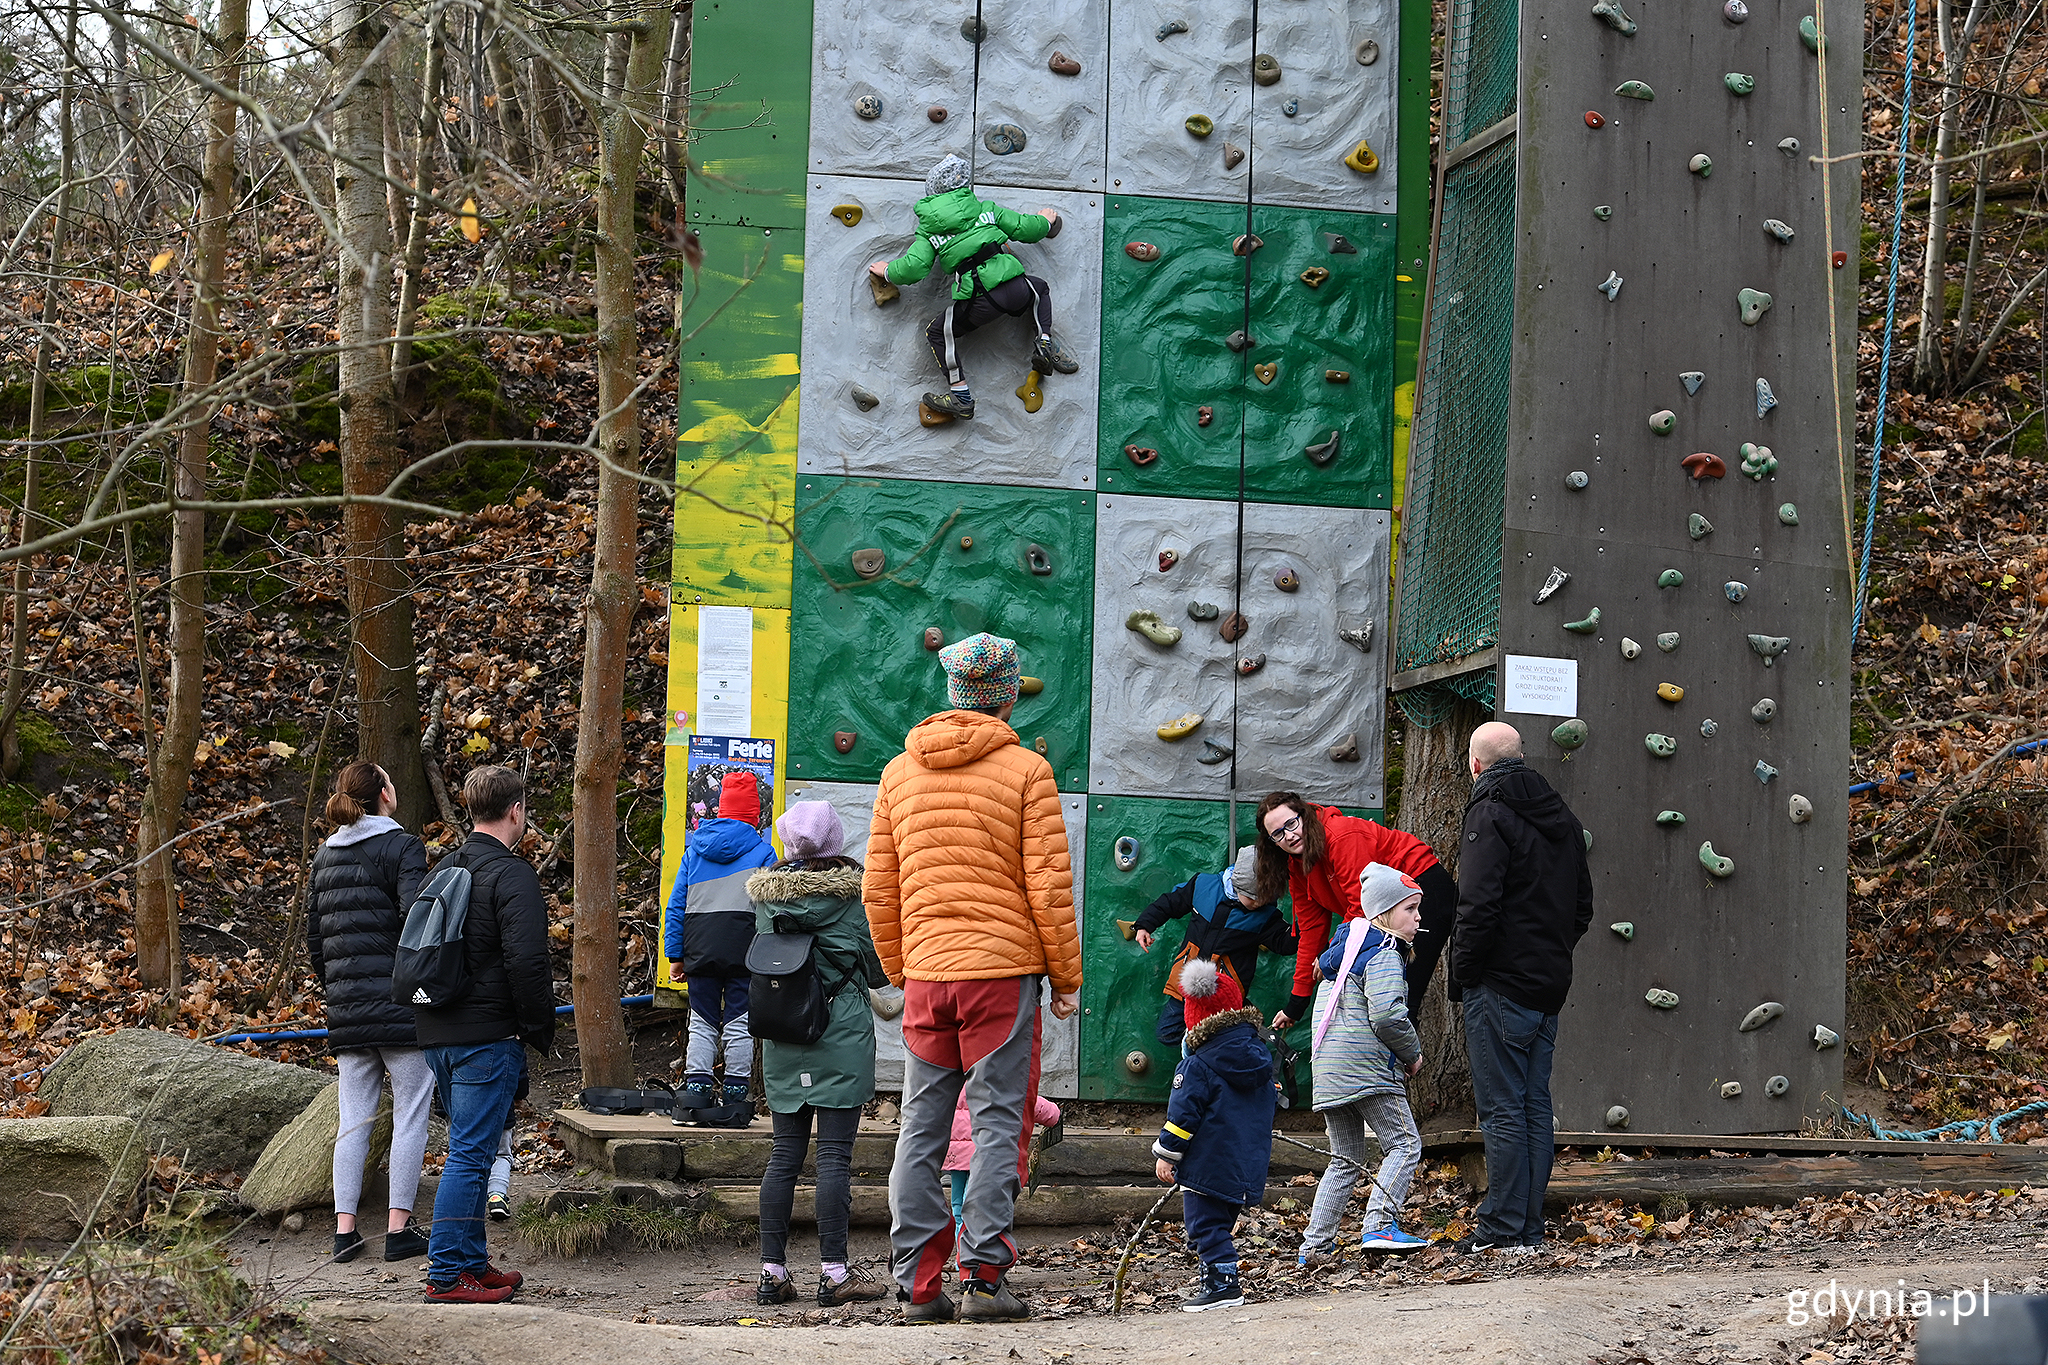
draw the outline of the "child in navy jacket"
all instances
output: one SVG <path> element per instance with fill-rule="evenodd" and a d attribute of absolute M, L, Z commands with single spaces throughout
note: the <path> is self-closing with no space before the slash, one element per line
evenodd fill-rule
<path fill-rule="evenodd" d="M 1201 1259 L 1204 1274 L 1202 1290 L 1182 1303 L 1183 1312 L 1242 1305 L 1237 1253 L 1231 1233 L 1241 1209 L 1261 1202 L 1270 1159 L 1272 1126 L 1279 1099 L 1271 1055 L 1259 1038 L 1260 1013 L 1245 1006 L 1238 985 L 1210 959 L 1196 958 L 1182 965 L 1179 978 L 1187 1026 L 1182 1059 L 1175 1071 L 1166 1122 L 1154 1144 L 1159 1181 L 1181 1184 L 1186 1237 Z"/>

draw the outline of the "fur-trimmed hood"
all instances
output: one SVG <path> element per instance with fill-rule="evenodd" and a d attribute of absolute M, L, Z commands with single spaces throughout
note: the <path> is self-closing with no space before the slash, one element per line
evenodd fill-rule
<path fill-rule="evenodd" d="M 1248 1023 L 1256 1030 L 1264 1026 L 1261 1012 L 1254 1007 L 1246 1006 L 1238 1009 L 1221 1011 L 1206 1018 L 1186 1033 L 1183 1044 L 1184 1053 L 1193 1053 L 1226 1029 L 1238 1023 Z"/>
<path fill-rule="evenodd" d="M 863 870 L 857 866 L 844 866 L 820 870 L 785 868 L 767 868 L 756 872 L 746 880 L 746 893 L 752 902 L 792 902 L 813 896 L 823 896 L 841 900 L 859 900 L 862 893 Z"/>

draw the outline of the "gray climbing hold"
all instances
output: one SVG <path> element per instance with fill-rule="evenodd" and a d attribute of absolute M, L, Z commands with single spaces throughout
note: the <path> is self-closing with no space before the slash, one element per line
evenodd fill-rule
<path fill-rule="evenodd" d="M 1345 735 L 1336 745 L 1329 747 L 1328 756 L 1333 762 L 1350 763 L 1361 761 L 1358 739 L 1355 733 Z"/>
<path fill-rule="evenodd" d="M 1577 621 L 1564 623 L 1562 628 L 1573 633 L 1591 634 L 1598 630 L 1601 617 L 1601 609 L 1595 605 L 1590 611 L 1587 616 Z"/>
<path fill-rule="evenodd" d="M 1698 541 L 1709 535 L 1713 532 L 1713 525 L 1703 514 L 1694 513 L 1689 515 L 1688 522 L 1688 532 L 1691 539 Z"/>
<path fill-rule="evenodd" d="M 1745 21 L 1749 14 L 1748 7 L 1744 0 L 1727 0 L 1723 7 L 1724 16 L 1730 23 L 1739 24 Z"/>
<path fill-rule="evenodd" d="M 1628 1125 L 1630 1117 L 1629 1110 L 1624 1106 L 1616 1105 L 1611 1107 L 1607 1110 L 1605 1120 L 1608 1127 L 1620 1129 L 1625 1129 Z"/>
<path fill-rule="evenodd" d="M 886 556 L 880 549 L 866 548 L 851 552 L 850 563 L 859 578 L 870 581 L 880 576 L 886 568 Z"/>
<path fill-rule="evenodd" d="M 1745 599 L 1748 591 L 1747 585 L 1738 581 L 1731 580 L 1724 583 L 1723 588 L 1727 600 L 1732 603 L 1739 603 Z"/>
<path fill-rule="evenodd" d="M 1772 305 L 1772 296 L 1762 291 L 1747 288 L 1737 291 L 1741 322 L 1747 326 L 1754 326 Z"/>
<path fill-rule="evenodd" d="M 1239 329 L 1231 333 L 1226 339 L 1226 345 L 1233 353 L 1242 353 L 1252 345 L 1253 341 L 1245 330 Z"/>
<path fill-rule="evenodd" d="M 1701 844 L 1698 856 L 1699 861 L 1709 874 L 1718 879 L 1730 876 L 1736 870 L 1733 859 L 1715 852 L 1710 841 Z"/>
<path fill-rule="evenodd" d="M 1739 97 L 1751 94 L 1756 86 L 1755 78 L 1745 73 L 1732 72 L 1724 74 L 1724 84 L 1730 93 Z"/>
<path fill-rule="evenodd" d="M 1610 220 L 1613 214 L 1613 207 L 1605 204 L 1594 206 L 1593 213 L 1597 220 L 1604 221 Z"/>
<path fill-rule="evenodd" d="M 1245 159 L 1245 151 L 1233 143 L 1226 140 L 1223 146 L 1222 160 L 1224 169 L 1228 171 L 1233 169 Z"/>
<path fill-rule="evenodd" d="M 1579 718 L 1573 718 L 1562 723 L 1553 729 L 1551 737 L 1558 746 L 1567 751 L 1572 751 L 1582 747 L 1589 737 L 1589 729 L 1586 722 Z"/>
<path fill-rule="evenodd" d="M 1710 177 L 1713 169 L 1712 159 L 1706 153 L 1696 153 L 1689 159 L 1688 166 L 1689 171 L 1703 179 Z"/>
<path fill-rule="evenodd" d="M 1375 40 L 1368 38 L 1360 41 L 1354 48 L 1355 61 L 1362 66 L 1371 66 L 1379 60 L 1380 48 Z"/>
<path fill-rule="evenodd" d="M 1286 117 L 1293 118 L 1299 113 L 1300 103 L 1299 98 L 1290 98 L 1282 107 L 1282 112 Z"/>
<path fill-rule="evenodd" d="M 1742 1084 L 1738 1081 L 1727 1081 L 1720 1086 L 1720 1095 L 1725 1099 L 1739 1098 L 1743 1092 Z"/>
<path fill-rule="evenodd" d="M 861 411 L 869 411 L 878 406 L 880 400 L 878 396 L 871 391 L 859 385 L 853 385 L 849 391 L 852 400 Z"/>
<path fill-rule="evenodd" d="M 1837 1045 L 1840 1040 L 1839 1034 L 1824 1025 L 1816 1024 L 1812 1037 L 1816 1050 L 1823 1050 Z"/>
<path fill-rule="evenodd" d="M 1778 403 L 1767 378 L 1759 377 L 1755 380 L 1756 416 L 1760 419 L 1766 416 Z"/>
<path fill-rule="evenodd" d="M 1646 735 L 1644 741 L 1646 749 L 1652 756 L 1662 759 L 1669 759 L 1676 753 L 1677 743 L 1676 737 L 1653 732 Z"/>
<path fill-rule="evenodd" d="M 1565 483 L 1568 488 L 1575 491 L 1582 490 L 1588 486 L 1590 480 L 1588 474 L 1582 470 L 1575 470 L 1568 473 L 1565 477 Z"/>
<path fill-rule="evenodd" d="M 1214 766 L 1230 759 L 1235 752 L 1232 748 L 1219 744 L 1213 740 L 1205 739 L 1203 753 L 1197 758 L 1197 762 L 1204 765 Z"/>
<path fill-rule="evenodd" d="M 883 104 L 879 96 L 870 94 L 857 97 L 854 107 L 857 116 L 866 120 L 873 120 L 879 118 L 883 111 Z"/>
<path fill-rule="evenodd" d="M 1777 518 L 1784 526 L 1793 527 L 1799 526 L 1799 515 L 1795 503 L 1788 502 L 1780 505 L 1777 511 Z"/>
<path fill-rule="evenodd" d="M 1370 653 L 1373 630 L 1373 622 L 1367 621 L 1363 626 L 1355 629 L 1338 629 L 1337 634 L 1340 641 L 1351 645 L 1363 653 Z"/>
<path fill-rule="evenodd" d="M 1540 605 L 1556 594 L 1569 580 L 1572 575 L 1553 565 L 1544 583 L 1537 591 L 1533 599 L 1534 603 Z"/>
<path fill-rule="evenodd" d="M 1115 863 L 1119 871 L 1133 871 L 1138 864 L 1140 856 L 1140 845 L 1134 837 L 1122 836 L 1115 841 L 1113 852 Z"/>
<path fill-rule="evenodd" d="M 1782 1097 L 1790 1091 L 1790 1079 L 1783 1075 L 1774 1075 L 1767 1080 L 1765 1087 L 1765 1094 L 1772 1098 Z"/>
<path fill-rule="evenodd" d="M 1616 299 L 1623 283 L 1622 277 L 1616 272 L 1610 270 L 1608 277 L 1595 287 L 1605 295 L 1611 303 Z"/>
<path fill-rule="evenodd" d="M 1680 643 L 1680 635 L 1677 631 L 1658 633 L 1655 642 L 1660 651 L 1667 653 L 1675 652 Z"/>
<path fill-rule="evenodd" d="M 1679 376 L 1688 396 L 1696 395 L 1703 383 L 1706 376 L 1704 372 L 1696 371 L 1681 372 Z"/>
<path fill-rule="evenodd" d="M 1676 568 L 1667 568 L 1658 575 L 1657 584 L 1660 589 L 1678 587 L 1684 584 L 1684 574 Z"/>
<path fill-rule="evenodd" d="M 1644 999 L 1652 1007 L 1662 1010 L 1675 1009 L 1679 1003 L 1679 997 L 1675 992 L 1662 988 L 1653 988 L 1646 992 Z"/>
<path fill-rule="evenodd" d="M 1779 770 L 1764 760 L 1758 759 L 1752 771 L 1761 785 L 1768 785 L 1778 777 Z"/>
<path fill-rule="evenodd" d="M 1638 30 L 1638 25 L 1622 8 L 1615 0 L 1597 0 L 1591 11 L 1592 15 L 1601 20 L 1614 30 L 1626 36 L 1633 36 Z"/>
<path fill-rule="evenodd" d="M 1666 409 L 1652 413 L 1648 420 L 1649 430 L 1659 435 L 1668 435 L 1675 429 L 1676 423 L 1675 413 Z"/>
<path fill-rule="evenodd" d="M 1778 142 L 1777 147 L 1780 152 L 1788 157 L 1796 156 L 1800 150 L 1801 146 L 1799 140 L 1795 137 L 1788 136 Z"/>
<path fill-rule="evenodd" d="M 1807 823 L 1812 818 L 1813 806 L 1809 799 L 1799 794 L 1793 794 L 1788 801 L 1788 816 L 1791 822 L 1797 824 Z"/>
<path fill-rule="evenodd" d="M 970 15 L 960 23 L 959 32 L 966 41 L 977 45 L 983 41 L 987 35 L 987 26 L 979 15 Z"/>
<path fill-rule="evenodd" d="M 985 146 L 993 156 L 1013 155 L 1024 150 L 1027 142 L 1027 135 L 1021 127 L 1012 123 L 1003 123 L 992 126 L 985 132 L 983 140 Z"/>
<path fill-rule="evenodd" d="M 1790 243 L 1796 235 L 1794 229 L 1781 220 L 1773 218 L 1764 220 L 1763 227 L 1767 234 L 1780 243 Z"/>
<path fill-rule="evenodd" d="M 1325 232 L 1321 234 L 1324 240 L 1327 251 L 1332 254 L 1357 254 L 1357 249 L 1343 233 Z"/>
<path fill-rule="evenodd" d="M 1781 1002 L 1767 1001 L 1755 1007 L 1746 1014 L 1739 1027 L 1739 1032 L 1749 1032 L 1754 1031 L 1782 1016 L 1786 1010 Z"/>
<path fill-rule="evenodd" d="M 1699 729 L 1703 737 L 1710 738 L 1718 733 L 1718 722 L 1711 718 L 1706 718 L 1701 721 Z"/>
<path fill-rule="evenodd" d="M 1029 572 L 1035 576 L 1050 576 L 1053 572 L 1053 566 L 1050 554 L 1043 546 L 1036 543 L 1029 543 L 1025 548 L 1025 560 Z"/>
<path fill-rule="evenodd" d="M 1610 924 L 1609 930 L 1625 941 L 1632 941 L 1636 929 L 1632 922 L 1622 921 Z"/>
<path fill-rule="evenodd" d="M 1325 441 L 1305 446 L 1303 451 L 1311 461 L 1319 466 L 1326 465 L 1336 458 L 1340 452 L 1341 442 L 1341 430 L 1333 429 Z"/>
<path fill-rule="evenodd" d="M 1178 19 L 1174 19 L 1162 24 L 1156 30 L 1157 40 L 1163 42 L 1170 36 L 1189 32 L 1189 27 L 1185 21 Z"/>
<path fill-rule="evenodd" d="M 1763 658 L 1766 667 L 1773 667 L 1776 656 L 1789 647 L 1791 641 L 1789 637 L 1774 637 L 1758 634 L 1750 634 L 1747 638 L 1754 652 Z"/>
<path fill-rule="evenodd" d="M 1686 817 L 1682 812 L 1672 809 L 1667 809 L 1659 812 L 1654 821 L 1660 826 L 1669 827 L 1683 826 L 1686 822 Z"/>
<path fill-rule="evenodd" d="M 1187 613 L 1190 619 L 1204 622 L 1217 619 L 1220 614 L 1220 608 L 1213 604 L 1197 601 L 1192 601 L 1188 604 Z"/>
<path fill-rule="evenodd" d="M 1755 721 L 1761 724 L 1768 724 L 1774 719 L 1777 712 L 1777 704 L 1773 698 L 1764 697 L 1752 706 L 1750 713 Z"/>
<path fill-rule="evenodd" d="M 1618 86 L 1614 92 L 1617 96 L 1648 101 L 1655 99 L 1654 92 L 1646 83 L 1636 80 L 1628 80 Z"/>
<path fill-rule="evenodd" d="M 1639 643 L 1629 637 L 1623 637 L 1620 643 L 1620 651 L 1625 660 L 1632 660 L 1640 656 L 1642 649 Z"/>
<path fill-rule="evenodd" d="M 1254 55 L 1251 67 L 1251 73 L 1256 85 L 1269 86 L 1278 82 L 1282 76 L 1282 69 L 1278 59 L 1270 54 L 1262 53 Z"/>

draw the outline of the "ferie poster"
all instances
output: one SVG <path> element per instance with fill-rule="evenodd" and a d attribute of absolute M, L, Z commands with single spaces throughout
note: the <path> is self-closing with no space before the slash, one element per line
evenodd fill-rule
<path fill-rule="evenodd" d="M 693 735 L 688 738 L 688 770 L 685 821 L 685 831 L 693 831 L 705 820 L 718 818 L 718 802 L 724 777 L 731 772 L 744 771 L 755 774 L 759 795 L 759 814 L 755 826 L 765 831 L 771 828 L 775 806 L 774 781 L 774 739 Z"/>

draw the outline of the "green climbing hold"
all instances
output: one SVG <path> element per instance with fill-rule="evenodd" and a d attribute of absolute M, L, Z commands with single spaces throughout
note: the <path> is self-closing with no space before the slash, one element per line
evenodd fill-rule
<path fill-rule="evenodd" d="M 1668 409 L 1655 412 L 1648 419 L 1649 430 L 1660 435 L 1668 435 L 1675 429 L 1676 423 L 1675 413 Z"/>
<path fill-rule="evenodd" d="M 1591 634 L 1598 630 L 1601 618 L 1601 609 L 1595 606 L 1586 617 L 1578 621 L 1564 623 L 1563 629 L 1580 634 Z"/>
<path fill-rule="evenodd" d="M 1740 448 L 1742 473 L 1754 481 L 1759 481 L 1777 470 L 1779 463 L 1769 448 L 1745 441 Z"/>
<path fill-rule="evenodd" d="M 1686 816 L 1680 811 L 1667 809 L 1660 812 L 1655 818 L 1658 825 L 1670 827 L 1681 826 L 1686 823 Z"/>
<path fill-rule="evenodd" d="M 1716 878 L 1725 878 L 1731 875 L 1735 869 L 1734 861 L 1730 858 L 1715 852 L 1710 841 L 1701 844 L 1698 855 L 1699 861 L 1708 873 Z"/>
<path fill-rule="evenodd" d="M 1802 43 L 1808 50 L 1817 54 L 1821 52 L 1823 45 L 1814 16 L 1805 16 L 1800 21 L 1799 32 Z"/>
<path fill-rule="evenodd" d="M 1638 25 L 1622 8 L 1615 0 L 1597 0 L 1591 10 L 1592 15 L 1606 23 L 1609 27 L 1626 36 L 1633 36 L 1638 30 Z"/>
<path fill-rule="evenodd" d="M 1785 526 L 1792 527 L 1799 525 L 1799 515 L 1795 504 L 1789 502 L 1780 505 L 1777 511 L 1778 520 Z"/>
<path fill-rule="evenodd" d="M 1617 96 L 1648 101 L 1655 100 L 1654 92 L 1646 83 L 1636 80 L 1628 80 L 1618 86 L 1614 92 Z"/>
<path fill-rule="evenodd" d="M 1772 306 L 1773 300 L 1770 294 L 1750 288 L 1742 288 L 1738 294 L 1741 322 L 1747 326 L 1754 326 L 1765 312 Z"/>
<path fill-rule="evenodd" d="M 1754 76 L 1738 72 L 1731 72 L 1724 75 L 1724 84 L 1731 93 L 1737 96 L 1747 96 L 1754 91 L 1756 84 Z"/>
<path fill-rule="evenodd" d="M 1789 637 L 1772 637 L 1760 634 L 1749 634 L 1747 638 L 1754 652 L 1763 658 L 1766 667 L 1772 667 L 1776 657 L 1790 646 L 1791 641 Z"/>
<path fill-rule="evenodd" d="M 1612 218 L 1613 210 L 1610 205 L 1597 205 L 1593 210 L 1594 216 L 1601 221 L 1607 221 Z"/>
<path fill-rule="evenodd" d="M 1659 588 L 1669 588 L 1681 586 L 1684 582 L 1684 576 L 1682 572 L 1674 568 L 1668 568 L 1660 572 L 1657 581 Z"/>
<path fill-rule="evenodd" d="M 1674 652 L 1680 645 L 1680 636 L 1677 631 L 1660 633 L 1656 638 L 1655 642 L 1660 651 L 1668 653 Z"/>
<path fill-rule="evenodd" d="M 1750 1010 L 1739 1025 L 1739 1032 L 1753 1032 L 1785 1014 L 1785 1007 L 1781 1002 L 1767 1001 Z"/>
<path fill-rule="evenodd" d="M 1589 737 L 1589 729 L 1584 719 L 1574 718 L 1564 722 L 1555 728 L 1552 733 L 1553 741 L 1567 751 L 1575 750 L 1583 745 Z"/>
<path fill-rule="evenodd" d="M 1208 115 L 1199 113 L 1188 116 L 1184 123 L 1186 130 L 1197 138 L 1207 138 L 1214 131 L 1214 122 Z"/>
<path fill-rule="evenodd" d="M 1713 169 L 1712 159 L 1706 153 L 1697 153 L 1690 158 L 1688 165 L 1690 172 L 1704 179 L 1710 177 Z"/>
<path fill-rule="evenodd" d="M 1220 614 L 1220 609 L 1214 604 L 1197 601 L 1191 601 L 1188 606 L 1187 613 L 1190 618 L 1197 621 L 1207 621 L 1216 620 Z"/>
<path fill-rule="evenodd" d="M 1701 513 L 1691 513 L 1688 519 L 1688 530 L 1690 538 L 1696 541 L 1700 540 L 1713 532 L 1713 524 Z"/>
<path fill-rule="evenodd" d="M 1164 646 L 1176 645 L 1183 635 L 1179 627 L 1165 626 L 1155 611 L 1139 610 L 1131 613 L 1126 620 L 1127 629 L 1141 634 L 1154 643 Z"/>
<path fill-rule="evenodd" d="M 1623 921 L 1614 923 L 1609 926 L 1611 931 L 1626 941 L 1632 941 L 1635 929 L 1633 922 Z"/>
<path fill-rule="evenodd" d="M 1671 736 L 1653 732 L 1645 736 L 1645 747 L 1652 756 L 1662 759 L 1668 759 L 1674 755 L 1677 747 L 1677 740 Z"/>
<path fill-rule="evenodd" d="M 1645 1001 L 1653 1007 L 1663 1010 L 1675 1009 L 1679 1003 L 1679 997 L 1675 992 L 1661 988 L 1653 988 L 1646 992 Z"/>
<path fill-rule="evenodd" d="M 1594 842 L 1594 837 L 1591 830 L 1582 827 L 1582 840 L 1585 851 L 1590 853 Z"/>

